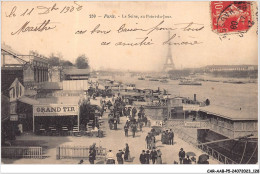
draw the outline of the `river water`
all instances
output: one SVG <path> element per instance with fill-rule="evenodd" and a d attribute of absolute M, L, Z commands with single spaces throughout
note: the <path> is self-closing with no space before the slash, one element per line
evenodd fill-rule
<path fill-rule="evenodd" d="M 209 81 L 202 82 L 201 86 L 182 85 L 178 85 L 179 80 L 168 80 L 168 83 L 162 83 L 158 81 L 138 80 L 138 77 L 120 76 L 116 76 L 115 79 L 124 83 L 135 83 L 137 88 L 148 88 L 155 89 L 159 87 L 162 89 L 166 89 L 171 96 L 177 96 L 188 97 L 192 100 L 195 93 L 198 101 L 204 101 L 209 98 L 211 105 L 216 105 L 228 108 L 235 110 L 239 110 L 241 108 L 243 112 L 245 112 L 257 114 L 258 108 L 258 87 L 257 83 L 235 84 L 219 82 L 207 82 Z"/>

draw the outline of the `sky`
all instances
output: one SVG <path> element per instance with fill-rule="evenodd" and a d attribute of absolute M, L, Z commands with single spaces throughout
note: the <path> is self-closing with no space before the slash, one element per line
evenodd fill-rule
<path fill-rule="evenodd" d="M 168 45 L 163 43 L 169 39 L 167 29 L 171 28 L 170 37 L 175 36 L 170 42 L 179 43 L 185 42 L 194 43 L 195 41 L 200 44 L 189 45 L 171 45 L 172 58 L 177 69 L 186 68 L 192 68 L 210 65 L 221 65 L 258 64 L 258 37 L 256 33 L 257 24 L 250 28 L 248 32 L 241 37 L 237 34 L 230 34 L 224 37 L 212 31 L 212 20 L 211 15 L 210 2 L 75 2 L 2 2 L 2 15 L 1 42 L 8 45 L 21 54 L 28 54 L 30 50 L 37 50 L 37 52 L 47 57 L 52 53 L 62 55 L 64 60 L 69 60 L 74 63 L 78 56 L 84 54 L 89 58 L 90 66 L 94 69 L 115 69 L 141 71 L 158 71 L 162 70 L 168 53 Z M 39 31 L 29 31 L 45 22 L 50 21 L 46 26 L 54 29 Z M 152 45 L 122 46 L 118 43 L 139 43 L 146 38 L 145 42 L 150 42 Z M 138 29 L 137 31 L 117 32 L 123 24 L 125 29 Z M 196 29 L 203 28 L 198 31 L 184 31 L 184 28 L 191 24 L 190 28 Z M 163 15 L 167 18 L 147 18 L 147 15 Z M 252 7 L 252 17 L 254 21 L 256 9 L 254 4 Z M 155 30 L 148 34 L 150 30 L 159 24 L 160 30 Z M 91 32 L 98 26 L 100 27 L 92 33 Z M 80 30 L 83 34 L 75 34 Z M 25 26 L 23 30 L 21 26 Z M 22 14 L 26 12 L 24 16 Z"/>

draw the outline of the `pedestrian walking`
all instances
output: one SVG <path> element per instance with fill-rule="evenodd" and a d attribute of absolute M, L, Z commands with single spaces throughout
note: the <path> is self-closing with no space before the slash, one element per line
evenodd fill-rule
<path fill-rule="evenodd" d="M 146 164 L 149 164 L 150 162 L 151 156 L 150 155 L 150 151 L 148 149 L 145 154 L 146 162 Z"/>
<path fill-rule="evenodd" d="M 117 119 L 114 118 L 114 123 L 113 121 L 114 125 L 114 130 L 117 130 Z"/>
<path fill-rule="evenodd" d="M 135 135 L 135 134 L 137 130 L 136 124 L 134 124 L 136 123 L 132 124 L 132 133 L 134 139 Z"/>
<path fill-rule="evenodd" d="M 145 150 L 142 150 L 142 153 L 140 155 L 139 160 L 141 164 L 146 164 L 146 159 Z"/>
<path fill-rule="evenodd" d="M 147 116 L 146 118 L 144 115 L 143 120 L 145 124 L 146 127 L 147 125 L 147 121 L 148 123 Z"/>
<path fill-rule="evenodd" d="M 126 142 L 125 152 L 124 155 L 124 159 L 125 161 L 129 161 L 130 159 L 130 153 L 129 146 Z"/>
<path fill-rule="evenodd" d="M 125 153 L 121 150 L 119 150 L 119 151 L 116 155 L 118 164 L 123 164 L 123 157 L 121 156 Z"/>
<path fill-rule="evenodd" d="M 125 125 L 129 128 L 130 124 L 129 120 L 128 118 Z"/>
<path fill-rule="evenodd" d="M 151 159 L 153 164 L 155 164 L 155 162 L 157 158 L 157 151 L 156 153 L 155 148 L 153 148 L 153 150 L 151 152 Z"/>
<path fill-rule="evenodd" d="M 182 147 L 179 152 L 179 158 L 180 164 L 183 164 L 183 160 L 185 157 L 185 152 Z"/>
<path fill-rule="evenodd" d="M 140 121 L 139 124 L 140 131 L 142 132 L 143 122 Z"/>
<path fill-rule="evenodd" d="M 156 163 L 158 164 L 162 164 L 162 153 L 159 148 L 157 151 L 157 158 Z"/>
<path fill-rule="evenodd" d="M 132 117 L 136 117 L 135 116 L 137 112 L 136 108 L 134 107 L 132 110 Z"/>
<path fill-rule="evenodd" d="M 156 141 L 155 136 L 151 136 L 150 144 L 150 148 L 153 149 L 157 148 L 156 147 Z"/>
<path fill-rule="evenodd" d="M 147 147 L 145 148 L 150 149 L 150 138 L 149 133 L 148 133 L 145 139 L 147 146 Z"/>
<path fill-rule="evenodd" d="M 128 137 L 128 126 L 126 124 L 124 127 L 125 135 L 125 137 Z"/>

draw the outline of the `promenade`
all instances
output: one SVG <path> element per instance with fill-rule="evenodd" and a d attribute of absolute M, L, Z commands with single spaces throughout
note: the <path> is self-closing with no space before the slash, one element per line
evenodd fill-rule
<path fill-rule="evenodd" d="M 108 112 L 105 112 L 102 118 L 103 123 L 100 128 L 104 131 L 104 136 L 103 138 L 83 136 L 79 137 L 71 136 L 38 136 L 31 134 L 25 134 L 17 137 L 17 142 L 25 143 L 28 145 L 42 146 L 44 150 L 46 158 L 42 159 L 2 159 L 2 163 L 7 164 L 78 164 L 80 159 L 64 159 L 56 160 L 56 147 L 61 146 L 69 145 L 70 146 L 89 146 L 95 143 L 97 147 L 101 146 L 107 149 L 107 151 L 111 149 L 115 156 L 119 149 L 123 150 L 125 146 L 127 142 L 130 148 L 130 153 L 132 160 L 131 162 L 124 162 L 124 164 L 140 164 L 139 159 L 140 154 L 142 150 L 147 150 L 146 145 L 145 138 L 147 134 L 152 128 L 147 127 L 143 127 L 143 132 L 139 131 L 139 128 L 134 139 L 131 134 L 133 133 L 129 132 L 129 137 L 125 137 L 123 128 L 126 121 L 126 117 L 120 117 L 120 123 L 117 130 L 110 130 L 108 122 Z M 179 161 L 178 154 L 180 148 L 183 148 L 185 152 L 194 152 L 197 157 L 204 153 L 193 146 L 189 144 L 182 140 L 175 134 L 174 145 L 167 145 L 160 143 L 161 135 L 156 136 L 156 147 L 160 149 L 162 153 L 162 160 L 163 164 L 173 164 L 174 161 Z M 209 164 L 218 164 L 219 162 L 215 160 L 209 159 Z M 96 160 L 94 164 L 104 164 L 104 160 Z M 89 164 L 89 160 L 84 160 L 83 164 Z"/>

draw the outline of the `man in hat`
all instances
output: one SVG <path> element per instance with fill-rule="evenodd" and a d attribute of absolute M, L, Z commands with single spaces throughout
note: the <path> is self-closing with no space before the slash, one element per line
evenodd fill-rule
<path fill-rule="evenodd" d="M 150 149 L 151 147 L 150 143 L 151 145 L 151 140 L 150 133 L 148 133 L 148 135 L 146 137 L 147 149 Z"/>
<path fill-rule="evenodd" d="M 142 150 L 142 154 L 141 152 L 139 159 L 141 164 L 145 164 L 146 163 L 146 159 L 145 150 Z"/>
<path fill-rule="evenodd" d="M 125 125 L 124 128 L 125 133 L 125 137 L 128 137 L 128 129 L 129 129 L 127 125 Z"/>
<path fill-rule="evenodd" d="M 180 164 L 183 164 L 183 160 L 185 157 L 185 152 L 182 147 L 179 152 L 179 158 Z"/>
<path fill-rule="evenodd" d="M 112 150 L 109 150 L 108 154 L 107 155 L 107 163 L 105 164 L 115 164 L 114 155 L 112 152 Z"/>
<path fill-rule="evenodd" d="M 173 129 L 170 129 L 169 136 L 169 144 L 172 145 L 173 145 L 174 134 L 172 130 Z"/>
<path fill-rule="evenodd" d="M 136 123 L 133 123 L 132 126 L 132 131 L 133 139 L 135 136 L 135 132 L 136 134 L 137 128 Z"/>
<path fill-rule="evenodd" d="M 132 117 L 136 117 L 135 116 L 137 112 L 136 108 L 134 107 L 132 110 Z"/>
<path fill-rule="evenodd" d="M 94 164 L 94 160 L 96 160 L 96 143 L 94 143 L 90 146 L 89 151 L 89 160 L 90 164 Z"/>
<path fill-rule="evenodd" d="M 168 146 L 169 142 L 169 134 L 168 130 L 166 130 L 165 135 L 165 142 Z"/>
<path fill-rule="evenodd" d="M 123 157 L 121 156 L 125 153 L 121 150 L 119 150 L 119 151 L 116 155 L 118 164 L 123 164 Z"/>
<path fill-rule="evenodd" d="M 95 149 L 90 149 L 89 152 L 89 160 L 90 164 L 94 164 L 95 156 L 95 151 L 94 153 Z"/>
<path fill-rule="evenodd" d="M 146 160 L 146 162 L 144 163 L 149 164 L 150 163 L 151 155 L 149 150 L 147 150 L 145 154 Z"/>
<path fill-rule="evenodd" d="M 155 148 L 153 148 L 153 150 L 151 152 L 151 159 L 153 164 L 155 164 L 155 162 L 157 158 L 157 151 L 156 153 Z"/>

